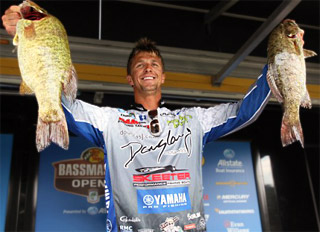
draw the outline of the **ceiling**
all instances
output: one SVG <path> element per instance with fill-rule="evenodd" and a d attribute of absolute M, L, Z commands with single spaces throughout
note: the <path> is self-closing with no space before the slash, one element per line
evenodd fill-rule
<path fill-rule="evenodd" d="M 186 49 L 190 51 L 209 52 L 227 54 L 224 58 L 229 60 L 211 73 L 213 84 L 219 84 L 227 74 L 237 67 L 239 63 L 248 56 L 261 58 L 265 63 L 268 35 L 275 26 L 285 18 L 290 18 L 295 20 L 305 32 L 304 38 L 305 42 L 305 48 L 319 53 L 320 36 L 320 0 L 304 0 L 278 1 L 274 0 L 260 1 L 229 0 L 219 1 L 158 1 L 136 0 L 119 0 L 115 1 L 103 0 L 71 0 L 67 1 L 57 0 L 41 0 L 36 2 L 50 13 L 54 15 L 62 21 L 70 37 L 85 38 L 95 41 L 111 41 L 129 43 L 130 45 L 142 37 L 148 37 L 156 41 L 160 47 L 176 49 Z M 307 63 L 311 64 L 313 70 L 312 83 L 319 84 L 319 55 L 312 58 L 308 58 Z M 11 1 L 1 0 L 1 15 L 11 4 L 18 4 L 22 1 L 9 0 Z M 165 64 L 174 71 L 182 71 L 173 69 L 169 61 Z M 179 69 L 184 69 L 182 64 Z M 125 65 L 126 59 L 121 65 Z M 189 68 L 185 64 L 186 71 Z"/>
<path fill-rule="evenodd" d="M 65 26 L 69 36 L 73 36 L 127 42 L 133 42 L 144 36 L 150 37 L 160 45 L 164 46 L 211 51 L 235 54 L 281 4 L 283 2 L 274 0 L 262 1 L 225 0 L 221 1 L 158 1 L 136 0 L 120 0 L 116 1 L 102 0 L 73 0 L 56 1 L 40 0 L 36 2 L 50 13 L 59 18 Z M 318 0 L 306 0 L 298 1 L 294 0 L 284 2 L 297 2 L 296 6 L 281 13 L 280 20 L 287 18 L 295 19 L 305 31 L 305 47 L 319 53 L 320 20 L 319 16 L 320 8 Z M 266 57 L 267 40 L 263 39 L 249 54 L 255 56 Z M 1 0 L 1 14 L 13 3 L 19 4 L 21 1 L 9 0 L 11 1 Z M 308 59 L 308 62 L 319 62 L 319 56 Z M 205 20 L 212 9 L 214 14 L 210 21 Z"/>

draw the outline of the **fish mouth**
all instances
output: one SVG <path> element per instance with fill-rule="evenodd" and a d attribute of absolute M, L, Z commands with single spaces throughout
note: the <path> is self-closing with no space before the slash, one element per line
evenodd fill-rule
<path fill-rule="evenodd" d="M 304 42 L 304 38 L 303 40 L 304 32 L 303 30 L 299 30 L 301 31 L 295 34 L 288 34 L 287 37 L 291 39 L 297 39 L 297 38 L 301 40 L 303 46 Z"/>
<path fill-rule="evenodd" d="M 29 20 L 33 21 L 37 20 L 41 20 L 43 18 L 47 16 L 48 15 L 36 9 L 28 4 L 28 2 L 25 3 L 22 3 L 20 6 L 20 11 L 22 15 L 23 18 Z"/>

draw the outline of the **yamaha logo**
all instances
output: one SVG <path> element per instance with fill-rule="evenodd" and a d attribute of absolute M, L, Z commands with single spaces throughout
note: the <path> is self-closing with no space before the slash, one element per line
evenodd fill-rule
<path fill-rule="evenodd" d="M 144 204 L 148 205 L 152 205 L 154 201 L 154 199 L 151 195 L 147 195 L 143 197 L 143 200 Z"/>

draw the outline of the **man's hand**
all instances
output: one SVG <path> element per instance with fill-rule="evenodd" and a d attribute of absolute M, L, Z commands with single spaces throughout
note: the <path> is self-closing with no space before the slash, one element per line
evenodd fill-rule
<path fill-rule="evenodd" d="M 16 32 L 16 27 L 17 23 L 21 18 L 20 11 L 20 7 L 15 5 L 12 5 L 11 7 L 6 10 L 4 16 L 3 14 L 2 19 L 3 25 L 8 33 L 9 34 L 12 36 L 14 36 Z"/>

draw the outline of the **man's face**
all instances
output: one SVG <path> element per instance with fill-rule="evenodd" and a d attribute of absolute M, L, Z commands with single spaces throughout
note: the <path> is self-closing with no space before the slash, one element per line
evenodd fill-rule
<path fill-rule="evenodd" d="M 149 95 L 156 94 L 161 88 L 161 84 L 163 84 L 165 79 L 165 74 L 163 73 L 163 69 L 161 59 L 153 53 L 145 52 L 140 52 L 133 58 L 131 66 L 131 73 L 127 77 L 129 84 L 133 86 L 135 92 L 144 95 Z"/>

